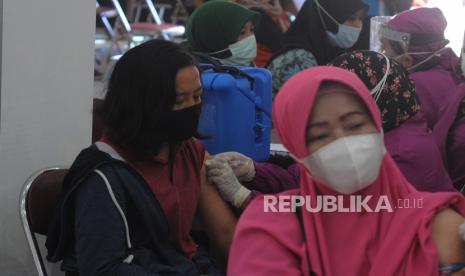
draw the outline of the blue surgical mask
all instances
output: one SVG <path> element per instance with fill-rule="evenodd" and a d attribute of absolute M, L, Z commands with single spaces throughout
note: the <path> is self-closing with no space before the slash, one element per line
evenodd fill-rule
<path fill-rule="evenodd" d="M 315 0 L 316 5 L 317 4 L 321 22 L 326 30 L 327 37 L 331 45 L 334 46 L 345 49 L 351 48 L 357 42 L 361 32 L 362 28 L 354 27 L 345 25 L 340 23 L 327 11 L 321 5 L 318 0 Z M 327 28 L 321 13 L 322 10 L 334 23 L 338 25 L 338 32 L 335 34 L 329 31 Z"/>
<path fill-rule="evenodd" d="M 338 24 L 338 32 L 335 34 L 329 31 L 326 31 L 327 36 L 329 41 L 332 46 L 334 46 L 345 49 L 352 48 L 358 40 L 361 30 L 361 28 L 353 27 L 342 24 Z"/>
<path fill-rule="evenodd" d="M 246 66 L 250 66 L 255 59 L 257 54 L 257 45 L 255 35 L 250 36 L 228 46 L 232 56 L 222 60 L 225 64 L 234 65 Z"/>

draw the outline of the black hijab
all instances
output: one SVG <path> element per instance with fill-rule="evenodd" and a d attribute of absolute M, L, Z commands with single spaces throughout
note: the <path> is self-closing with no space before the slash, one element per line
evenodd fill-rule
<path fill-rule="evenodd" d="M 321 21 L 318 6 L 314 0 L 307 0 L 302 7 L 297 16 L 295 21 L 291 25 L 289 29 L 285 34 L 282 42 L 283 48 L 275 55 L 277 56 L 290 50 L 298 48 L 302 48 L 312 53 L 317 60 L 319 65 L 324 65 L 337 56 L 345 51 L 344 49 L 336 47 L 330 45 L 326 35 L 325 28 Z M 356 12 L 361 9 L 368 9 L 368 6 L 361 0 L 318 0 L 322 7 L 335 19 L 342 24 Z M 338 32 L 338 25 L 333 21 L 321 10 L 321 15 L 328 30 L 334 33 Z"/>

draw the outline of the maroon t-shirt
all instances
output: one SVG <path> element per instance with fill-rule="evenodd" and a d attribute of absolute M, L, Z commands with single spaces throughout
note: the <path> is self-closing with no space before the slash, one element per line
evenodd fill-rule
<path fill-rule="evenodd" d="M 172 165 L 170 165 L 168 159 L 164 159 L 160 157 L 155 157 L 151 160 L 147 161 L 136 160 L 111 143 L 108 138 L 104 134 L 101 141 L 110 145 L 125 159 L 128 164 L 138 171 L 148 184 L 160 203 L 169 223 L 170 231 L 170 237 L 190 259 L 196 254 L 196 245 L 190 234 L 200 195 L 200 175 L 205 156 L 205 147 L 201 142 L 193 138 L 185 141 L 176 147 Z"/>

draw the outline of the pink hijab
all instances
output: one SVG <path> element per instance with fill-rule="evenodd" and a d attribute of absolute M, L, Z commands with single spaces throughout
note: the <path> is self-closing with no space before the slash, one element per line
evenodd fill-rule
<path fill-rule="evenodd" d="M 416 191 L 406 180 L 389 154 L 385 154 L 379 178 L 371 185 L 356 194 L 377 196 L 387 195 L 394 209 L 393 212 L 366 213 L 311 213 L 302 209 L 305 238 L 301 234 L 295 214 L 271 213 L 264 213 L 264 198 L 257 198 L 246 210 L 239 222 L 230 257 L 228 275 L 279 275 L 322 275 L 326 276 L 343 275 L 368 275 L 372 276 L 395 275 L 439 275 L 438 269 L 439 263 L 432 234 L 432 221 L 436 213 L 444 208 L 450 207 L 465 215 L 465 200 L 459 193 L 424 193 Z M 335 82 L 351 88 L 366 105 L 377 127 L 381 131 L 381 116 L 376 104 L 365 85 L 351 72 L 335 67 L 315 67 L 301 72 L 286 83 L 278 94 L 274 104 L 273 117 L 277 131 L 285 147 L 299 159 L 308 155 L 305 139 L 307 120 L 322 82 Z M 300 189 L 285 193 L 308 195 L 312 201 L 316 199 L 316 195 L 329 194 L 336 195 L 337 193 L 315 182 L 309 172 L 301 165 Z M 395 209 L 399 200 L 414 202 L 414 200 L 423 199 L 423 208 Z M 266 259 L 258 257 L 260 250 L 266 254 Z M 374 210 L 377 199 L 369 204 Z M 343 196 L 345 201 L 349 196 Z M 304 249 L 300 249 L 303 242 Z"/>

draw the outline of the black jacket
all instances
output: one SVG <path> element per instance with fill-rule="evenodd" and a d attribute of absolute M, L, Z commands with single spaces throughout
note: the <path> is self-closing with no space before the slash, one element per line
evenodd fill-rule
<path fill-rule="evenodd" d="M 78 272 L 82 275 L 194 275 L 206 273 L 210 266 L 208 258 L 198 254 L 192 261 L 184 255 L 169 239 L 169 228 L 164 212 L 149 186 L 141 176 L 124 162 L 113 158 L 108 154 L 99 150 L 95 145 L 81 151 L 64 180 L 63 192 L 48 234 L 46 244 L 48 251 L 47 259 L 52 262 L 63 260 L 62 267 L 63 271 Z M 129 248 L 126 237 L 126 230 L 122 217 L 111 197 L 108 189 L 103 179 L 94 170 L 99 169 L 107 178 L 117 202 L 120 206 L 127 220 L 132 248 Z"/>

